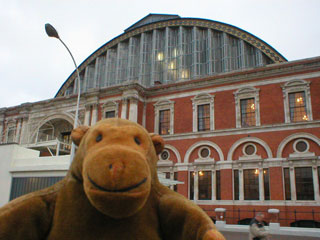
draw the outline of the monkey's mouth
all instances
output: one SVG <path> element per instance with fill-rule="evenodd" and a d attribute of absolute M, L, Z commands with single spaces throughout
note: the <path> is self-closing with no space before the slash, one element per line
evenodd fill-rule
<path fill-rule="evenodd" d="M 119 189 L 107 189 L 103 187 L 100 186 L 91 179 L 89 175 L 87 175 L 88 178 L 92 185 L 98 189 L 102 191 L 109 192 L 118 193 L 131 191 L 133 189 L 137 188 L 141 185 L 145 183 L 147 180 L 147 178 L 145 178 L 138 183 L 130 186 L 128 187 L 123 188 Z"/>

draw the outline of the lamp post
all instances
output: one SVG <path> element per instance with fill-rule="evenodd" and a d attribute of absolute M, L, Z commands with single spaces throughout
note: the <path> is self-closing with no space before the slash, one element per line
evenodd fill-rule
<path fill-rule="evenodd" d="M 75 115 L 74 124 L 74 128 L 78 127 L 77 126 L 78 116 L 80 100 L 81 89 L 79 88 L 81 87 L 80 82 L 80 76 L 79 72 L 78 67 L 73 56 L 71 52 L 67 46 L 62 40 L 59 36 L 57 31 L 56 30 L 51 24 L 47 23 L 46 25 L 45 23 L 45 30 L 48 36 L 56 38 L 62 43 L 69 53 L 72 59 L 76 69 L 77 77 L 78 94 L 77 99 L 76 111 Z M 72 161 L 75 153 L 75 144 L 72 142 L 71 150 L 70 161 Z"/>

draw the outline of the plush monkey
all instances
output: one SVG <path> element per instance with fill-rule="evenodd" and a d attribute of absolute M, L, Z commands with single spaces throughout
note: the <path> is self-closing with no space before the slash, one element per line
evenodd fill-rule
<path fill-rule="evenodd" d="M 163 150 L 164 144 L 163 139 L 158 135 L 148 133 L 141 125 L 122 119 L 107 119 L 99 122 L 92 127 L 81 126 L 73 130 L 71 136 L 74 143 L 79 146 L 66 177 L 61 181 L 49 188 L 22 196 L 10 202 L 0 209 L 0 239 L 13 240 L 17 239 L 26 240 L 81 240 L 115 240 L 119 239 L 128 240 L 134 239 L 145 240 L 221 240 L 225 238 L 216 230 L 210 218 L 196 205 L 179 194 L 162 185 L 158 180 L 156 168 L 158 159 L 157 155 Z"/>

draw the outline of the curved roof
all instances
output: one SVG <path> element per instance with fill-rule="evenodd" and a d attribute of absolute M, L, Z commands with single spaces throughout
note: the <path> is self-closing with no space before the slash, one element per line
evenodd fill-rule
<path fill-rule="evenodd" d="M 139 34 L 153 30 L 168 27 L 177 27 L 181 26 L 186 27 L 195 27 L 206 28 L 223 32 L 240 39 L 256 48 L 266 55 L 273 63 L 278 63 L 288 61 L 280 53 L 271 46 L 262 40 L 250 33 L 232 25 L 212 20 L 195 18 L 181 18 L 177 15 L 150 14 L 125 30 L 125 32 L 114 38 L 100 47 L 79 65 L 79 72 L 83 71 L 93 61 L 98 57 L 103 54 L 109 49 L 121 42 Z M 55 97 L 63 96 L 65 91 L 72 83 L 76 77 L 76 72 L 74 71 L 63 84 L 57 93 Z"/>

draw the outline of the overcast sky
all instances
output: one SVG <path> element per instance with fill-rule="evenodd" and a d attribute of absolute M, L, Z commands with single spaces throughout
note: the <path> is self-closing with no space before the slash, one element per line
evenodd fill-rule
<path fill-rule="evenodd" d="M 320 56 L 320 0 L 206 0 L 167 0 L 163 1 L 141 0 L 121 0 L 115 1 L 101 0 L 0 0 L 0 84 L 1 88 L 0 97 L 0 107 L 9 107 L 28 102 L 33 102 L 53 98 L 63 83 L 74 70 L 72 61 L 66 50 L 58 40 L 46 36 L 44 29 L 45 23 L 51 23 L 58 31 L 60 36 L 69 47 L 79 65 L 93 52 L 102 45 L 123 32 L 123 30 L 150 13 L 178 14 L 182 17 L 206 18 L 227 23 L 241 28 L 255 35 L 272 46 L 290 61 L 311 57 Z"/>

